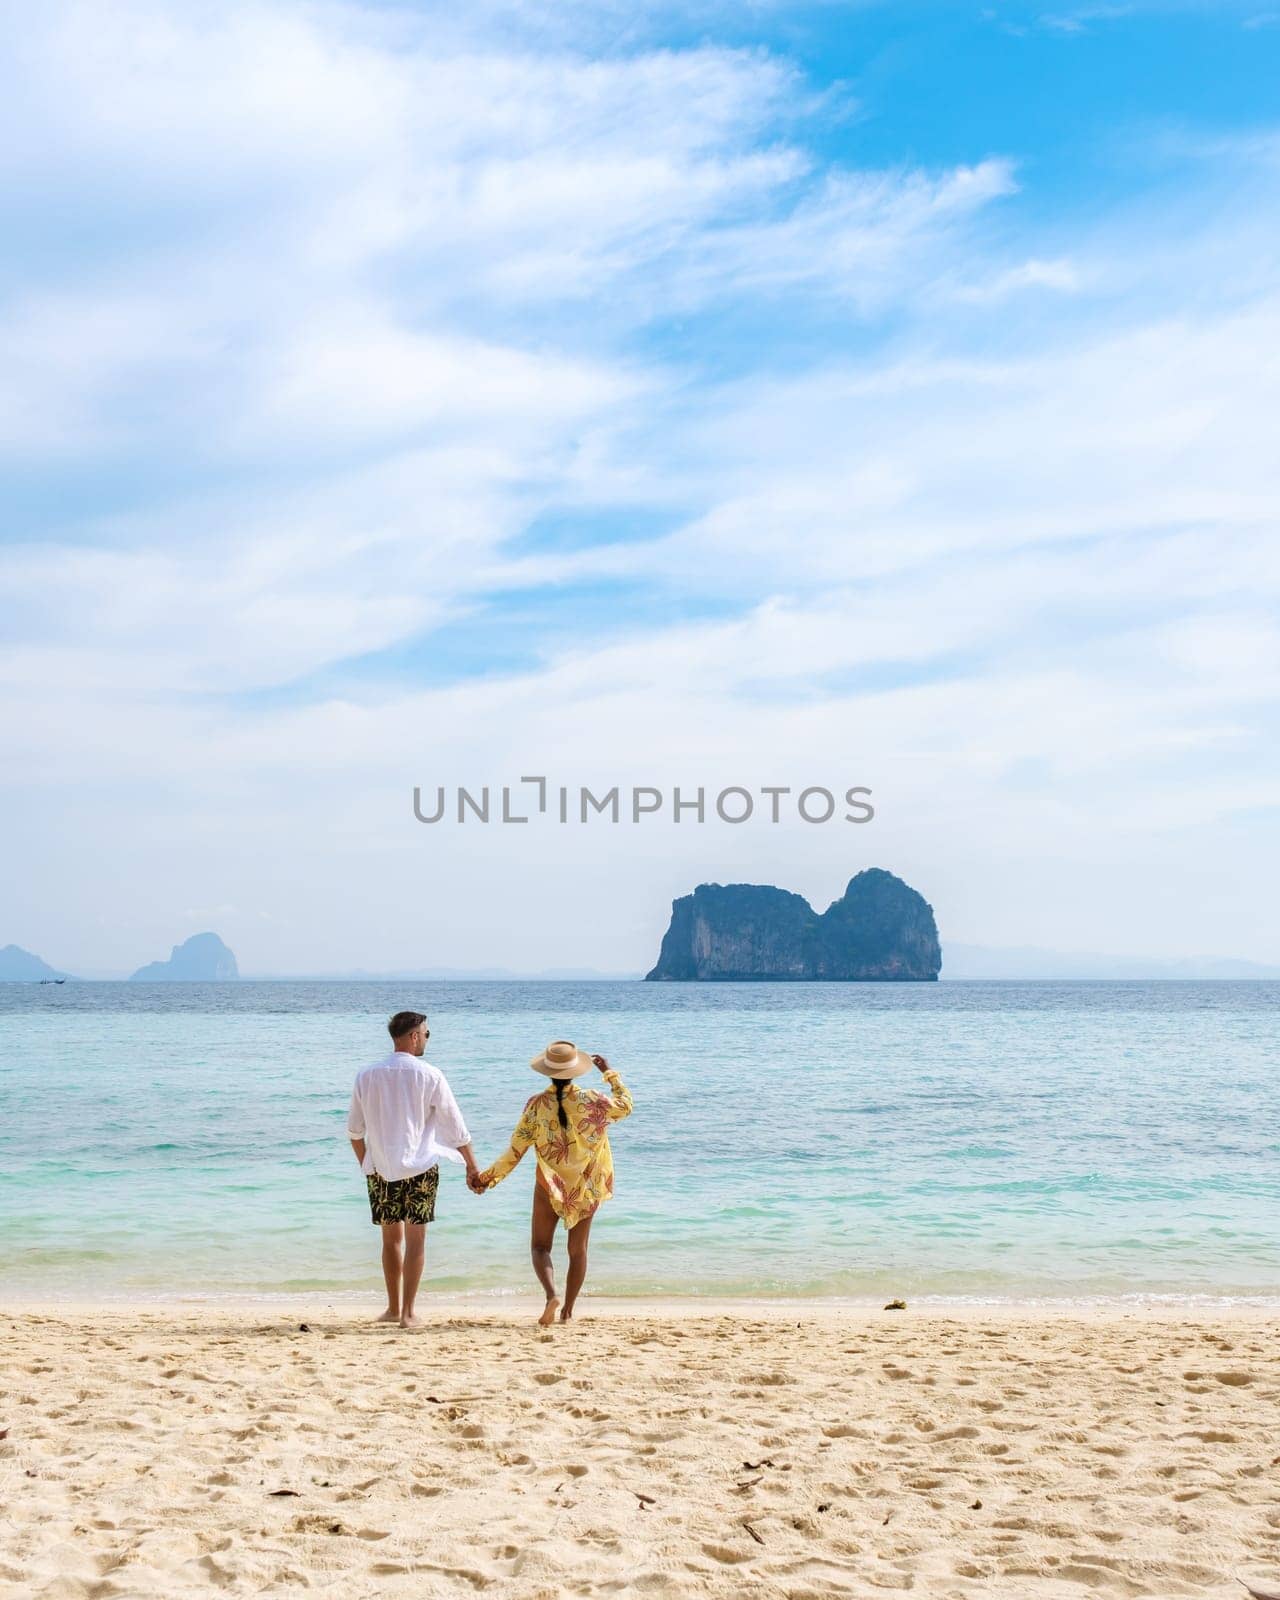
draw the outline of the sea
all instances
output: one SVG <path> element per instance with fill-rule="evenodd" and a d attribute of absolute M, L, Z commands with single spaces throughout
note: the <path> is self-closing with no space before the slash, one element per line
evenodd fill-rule
<path fill-rule="evenodd" d="M 635 1113 L 612 1129 L 617 1191 L 593 1224 L 589 1292 L 652 1299 L 982 1302 L 1181 1301 L 1280 1305 L 1280 984 L 1265 982 L 942 982 L 935 984 L 648 984 L 641 982 L 244 982 L 216 984 L 0 983 L 0 1297 L 8 1301 L 348 1297 L 375 1303 L 381 1278 L 363 1182 L 345 1132 L 354 1072 L 387 1052 L 386 1017 L 407 1006 L 430 1014 L 429 1059 L 448 1075 L 484 1164 L 503 1150 L 525 1098 L 540 1086 L 527 1061 L 552 1038 L 607 1055 L 634 1094 Z M 431 1294 L 480 1302 L 532 1292 L 527 1236 L 534 1164 L 529 1156 L 501 1186 L 477 1198 L 455 1164 L 443 1170 L 425 1282 Z"/>

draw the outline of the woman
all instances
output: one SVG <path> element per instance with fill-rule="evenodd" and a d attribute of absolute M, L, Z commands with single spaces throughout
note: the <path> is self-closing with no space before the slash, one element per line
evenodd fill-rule
<path fill-rule="evenodd" d="M 587 1271 L 587 1248 L 594 1211 L 613 1193 L 613 1168 L 607 1126 L 632 1112 L 632 1099 L 621 1079 L 602 1055 L 589 1056 L 562 1039 L 551 1044 L 529 1064 L 537 1072 L 551 1079 L 551 1087 L 532 1097 L 525 1106 L 507 1151 L 476 1178 L 476 1193 L 492 1187 L 512 1171 L 530 1145 L 537 1151 L 537 1166 L 532 1215 L 531 1252 L 534 1271 L 546 1295 L 546 1305 L 538 1323 L 545 1327 L 554 1323 L 559 1306 L 551 1250 L 557 1221 L 563 1220 L 568 1235 L 569 1267 L 561 1322 L 569 1322 Z M 589 1072 L 593 1065 L 602 1073 L 611 1090 L 610 1096 L 576 1087 L 573 1080 Z"/>

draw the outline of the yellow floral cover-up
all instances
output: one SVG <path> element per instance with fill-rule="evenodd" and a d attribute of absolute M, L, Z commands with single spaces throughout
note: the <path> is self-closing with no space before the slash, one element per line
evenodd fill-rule
<path fill-rule="evenodd" d="M 513 1170 L 528 1148 L 534 1147 L 537 1154 L 537 1177 L 557 1214 L 569 1229 L 588 1216 L 613 1193 L 613 1164 L 606 1126 L 629 1115 L 634 1102 L 616 1070 L 603 1073 L 612 1094 L 607 1095 L 570 1084 L 562 1094 L 568 1128 L 560 1128 L 554 1087 L 529 1098 L 516 1126 L 508 1149 L 480 1176 L 487 1182 L 498 1183 Z"/>

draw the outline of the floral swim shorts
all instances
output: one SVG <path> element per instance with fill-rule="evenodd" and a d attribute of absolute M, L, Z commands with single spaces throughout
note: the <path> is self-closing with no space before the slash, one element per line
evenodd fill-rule
<path fill-rule="evenodd" d="M 387 1180 L 377 1173 L 366 1175 L 366 1179 L 373 1223 L 377 1225 L 385 1223 L 406 1222 L 426 1225 L 434 1220 L 434 1209 L 439 1180 L 439 1168 L 434 1166 L 423 1172 L 400 1180 Z"/>

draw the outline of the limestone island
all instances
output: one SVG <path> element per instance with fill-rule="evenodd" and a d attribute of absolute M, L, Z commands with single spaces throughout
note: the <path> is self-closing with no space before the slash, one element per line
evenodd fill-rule
<path fill-rule="evenodd" d="M 133 973 L 130 981 L 159 982 L 227 981 L 240 978 L 235 955 L 215 933 L 206 932 L 192 936 L 180 945 L 174 946 L 168 960 L 148 964 Z"/>
<path fill-rule="evenodd" d="M 38 956 L 14 944 L 10 944 L 0 949 L 0 981 L 58 983 L 65 982 L 68 975 L 51 967 Z"/>
<path fill-rule="evenodd" d="M 941 968 L 941 950 L 932 908 L 918 892 L 890 872 L 873 867 L 855 875 L 842 897 L 819 915 L 802 896 L 772 886 L 704 884 L 673 902 L 671 920 L 656 963 L 645 981 L 936 981 Z"/>

